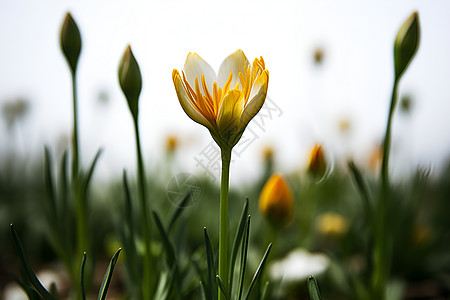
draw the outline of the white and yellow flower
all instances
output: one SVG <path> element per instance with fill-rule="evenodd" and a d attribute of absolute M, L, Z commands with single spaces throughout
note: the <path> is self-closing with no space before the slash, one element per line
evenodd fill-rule
<path fill-rule="evenodd" d="M 258 112 L 264 103 L 267 94 L 269 75 L 262 57 L 254 60 L 253 64 L 250 64 L 242 50 L 237 50 L 223 61 L 217 75 L 208 63 L 195 53 L 188 53 L 183 71 L 173 70 L 172 77 L 180 104 L 188 116 L 194 121 L 207 127 L 215 140 L 220 147 L 231 149 L 240 139 L 248 123 Z"/>

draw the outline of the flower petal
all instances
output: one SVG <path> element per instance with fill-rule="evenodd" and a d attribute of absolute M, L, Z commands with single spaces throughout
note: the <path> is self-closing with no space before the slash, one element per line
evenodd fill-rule
<path fill-rule="evenodd" d="M 206 84 L 210 92 L 212 91 L 213 87 L 213 82 L 217 80 L 217 77 L 215 72 L 211 66 L 196 53 L 189 53 L 186 59 L 183 71 L 185 72 L 186 78 L 192 88 L 195 86 L 195 78 L 198 77 L 198 81 L 201 82 L 201 75 L 204 74 Z"/>
<path fill-rule="evenodd" d="M 186 91 L 179 73 L 178 70 L 173 70 L 173 80 L 178 98 L 181 105 L 186 114 L 194 121 L 205 126 L 210 130 L 214 127 L 195 107 L 192 102 Z"/>
<path fill-rule="evenodd" d="M 230 74 L 233 73 L 233 78 L 231 84 L 231 88 L 235 88 L 236 83 L 240 83 L 239 72 L 245 75 L 245 71 L 249 64 L 249 62 L 246 57 L 243 51 L 239 49 L 235 52 L 227 57 L 222 63 L 219 69 L 218 76 L 218 83 L 219 87 L 223 87 L 228 79 Z"/>
<path fill-rule="evenodd" d="M 230 133 L 235 133 L 236 129 L 239 124 L 240 118 L 243 110 L 244 102 L 244 95 L 240 90 L 236 89 L 231 89 L 225 96 L 222 101 L 217 117 L 217 127 L 220 134 L 228 133 L 225 135 L 230 137 Z"/>
<path fill-rule="evenodd" d="M 250 121 L 259 111 L 263 105 L 265 101 L 267 93 L 269 76 L 268 71 L 264 70 L 262 74 L 257 78 L 255 82 L 250 95 L 250 99 L 247 104 L 241 116 L 239 126 L 239 130 L 244 130 L 247 125 Z"/>

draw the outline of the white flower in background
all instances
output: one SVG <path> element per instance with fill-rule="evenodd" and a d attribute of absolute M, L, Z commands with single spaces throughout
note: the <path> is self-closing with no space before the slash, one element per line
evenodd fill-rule
<path fill-rule="evenodd" d="M 298 248 L 289 253 L 286 257 L 280 260 L 273 262 L 269 269 L 269 275 L 273 280 L 277 281 L 281 280 L 283 285 L 287 285 L 305 280 L 311 275 L 317 276 L 325 271 L 329 265 L 329 259 L 326 255 L 318 253 L 311 253 L 304 249 Z"/>

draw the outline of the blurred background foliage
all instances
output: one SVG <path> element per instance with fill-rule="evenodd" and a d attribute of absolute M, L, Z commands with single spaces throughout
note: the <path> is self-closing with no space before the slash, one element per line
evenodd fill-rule
<path fill-rule="evenodd" d="M 255 269 L 268 243 L 273 241 L 274 245 L 270 258 L 269 265 L 285 257 L 295 249 L 302 248 L 311 253 L 321 253 L 326 255 L 327 263 L 317 276 L 323 297 L 330 299 L 356 299 L 354 292 L 367 277 L 370 264 L 365 233 L 362 202 L 347 169 L 336 165 L 322 178 L 318 178 L 304 170 L 284 175 L 293 193 L 295 202 L 295 218 L 286 229 L 275 229 L 266 221 L 258 210 L 258 199 L 262 186 L 276 168 L 276 151 L 267 156 L 268 149 L 264 149 L 261 162 L 266 168 L 257 181 L 241 186 L 232 186 L 230 192 L 230 230 L 235 230 L 245 197 L 249 197 L 249 212 L 252 217 L 248 263 L 251 269 Z M 409 178 L 403 178 L 395 182 L 389 209 L 389 229 L 395 233 L 392 257 L 392 275 L 399 283 L 406 299 L 446 299 L 450 290 L 450 222 L 448 216 L 450 209 L 450 163 L 442 174 L 430 177 L 427 169 L 420 169 Z M 29 164 L 11 154 L 8 160 L 4 160 L 0 175 L 1 223 L 0 230 L 2 247 L 0 265 L 2 290 L 12 278 L 10 274 L 18 272 L 18 259 L 13 250 L 8 224 L 13 221 L 22 239 L 25 250 L 32 265 L 38 270 L 55 268 L 55 254 L 49 245 L 45 217 L 46 194 L 44 189 L 42 164 Z M 95 251 L 100 264 L 105 264 L 120 244 L 119 228 L 124 202 L 124 194 L 121 180 L 117 179 L 107 183 L 94 182 L 90 191 L 91 209 L 88 217 L 92 220 L 93 228 L 89 231 L 95 241 Z M 181 252 L 199 258 L 204 251 L 203 227 L 207 227 L 210 232 L 217 232 L 218 222 L 217 217 L 219 186 L 208 177 L 196 174 L 201 191 L 195 203 L 184 208 L 173 237 L 182 248 Z M 157 168 L 148 168 L 148 189 L 153 209 L 157 211 L 164 223 L 168 221 L 176 207 L 168 196 L 168 183 L 173 176 L 164 165 L 177 163 L 168 158 Z M 282 286 L 282 299 L 301 299 L 306 296 L 306 279 L 309 274 L 302 274 L 301 265 L 298 270 L 300 279 L 295 279 L 287 286 Z M 363 174 L 373 194 L 377 191 L 374 171 L 367 169 Z M 120 270 L 121 260 L 126 259 L 126 253 L 122 253 L 116 275 L 118 284 L 124 276 Z M 210 234 L 212 245 L 217 244 L 217 236 Z M 131 187 L 136 182 L 131 178 Z M 170 151 L 179 151 L 171 147 Z"/>

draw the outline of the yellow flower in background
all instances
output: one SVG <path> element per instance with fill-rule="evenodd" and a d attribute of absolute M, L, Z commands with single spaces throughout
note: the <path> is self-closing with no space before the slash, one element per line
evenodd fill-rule
<path fill-rule="evenodd" d="M 273 161 L 274 153 L 274 149 L 272 147 L 268 146 L 267 146 L 263 148 L 262 152 L 263 160 L 266 162 Z"/>
<path fill-rule="evenodd" d="M 339 237 L 344 235 L 348 233 L 349 225 L 348 220 L 341 215 L 333 212 L 327 212 L 318 216 L 316 220 L 316 226 L 319 232 L 324 235 L 329 236 Z"/>
<path fill-rule="evenodd" d="M 221 148 L 231 149 L 240 139 L 248 123 L 258 112 L 264 103 L 267 93 L 269 74 L 262 57 L 256 58 L 251 65 L 242 50 L 237 50 L 222 62 L 218 74 L 196 53 L 188 53 L 183 71 L 173 70 L 172 77 L 180 104 L 188 116 L 194 121 L 207 127 L 214 139 Z"/>
<path fill-rule="evenodd" d="M 167 136 L 165 144 L 166 148 L 166 152 L 168 153 L 172 153 L 176 150 L 178 145 L 178 141 L 177 137 L 173 135 L 168 135 L 170 136 Z"/>
<path fill-rule="evenodd" d="M 322 177 L 325 173 L 326 171 L 327 165 L 324 153 L 321 145 L 315 145 L 312 151 L 311 152 L 307 170 L 311 174 L 318 177 Z"/>
<path fill-rule="evenodd" d="M 259 200 L 259 209 L 260 211 L 270 223 L 276 227 L 282 228 L 287 226 L 292 221 L 294 214 L 294 199 L 291 191 L 288 185 L 282 176 L 278 174 L 273 174 L 265 184 L 261 192 Z"/>

